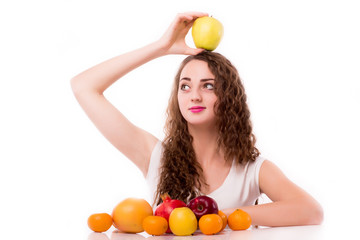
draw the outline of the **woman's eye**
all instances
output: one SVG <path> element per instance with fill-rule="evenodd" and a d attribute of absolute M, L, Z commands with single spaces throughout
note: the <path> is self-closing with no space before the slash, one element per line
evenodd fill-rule
<path fill-rule="evenodd" d="M 182 84 L 180 88 L 181 90 L 185 90 L 185 91 L 191 88 L 187 85 L 185 84 L 184 84 L 183 85 Z"/>
<path fill-rule="evenodd" d="M 214 89 L 214 85 L 211 83 L 206 83 L 205 85 L 204 83 L 204 88 L 209 90 L 213 90 Z"/>

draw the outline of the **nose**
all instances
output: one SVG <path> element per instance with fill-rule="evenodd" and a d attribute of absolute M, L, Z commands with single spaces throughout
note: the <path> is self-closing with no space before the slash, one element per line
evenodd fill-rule
<path fill-rule="evenodd" d="M 194 102 L 201 102 L 202 100 L 201 94 L 200 94 L 199 90 L 194 90 L 193 92 L 192 90 L 191 101 Z"/>

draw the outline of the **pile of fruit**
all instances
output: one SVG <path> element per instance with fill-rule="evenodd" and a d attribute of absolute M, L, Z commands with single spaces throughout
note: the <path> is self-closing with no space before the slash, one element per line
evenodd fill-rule
<path fill-rule="evenodd" d="M 167 195 L 162 196 L 163 202 L 154 211 L 147 201 L 143 199 L 133 198 L 128 198 L 122 201 L 113 209 L 112 216 L 106 213 L 99 213 L 91 215 L 88 219 L 88 225 L 90 229 L 96 232 L 106 232 L 112 225 L 122 232 L 131 233 L 139 233 L 144 231 L 151 235 L 161 235 L 167 233 L 172 233 L 179 236 L 186 236 L 194 233 L 198 228 L 204 234 L 209 235 L 216 234 L 222 231 L 228 225 L 231 230 L 245 230 L 249 228 L 251 224 L 251 218 L 249 214 L 244 211 L 237 209 L 228 216 L 218 209 L 218 206 L 215 200 L 207 196 L 200 196 L 190 200 L 188 204 L 180 200 L 172 199 Z"/>

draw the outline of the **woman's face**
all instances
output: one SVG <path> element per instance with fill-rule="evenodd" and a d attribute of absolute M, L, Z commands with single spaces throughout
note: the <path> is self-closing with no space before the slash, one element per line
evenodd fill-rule
<path fill-rule="evenodd" d="M 215 76 L 211 72 L 208 66 L 207 62 L 199 60 L 192 60 L 186 64 L 181 73 L 178 88 L 178 101 L 180 110 L 188 125 L 207 126 L 213 126 L 215 123 L 215 118 L 214 107 L 217 97 L 214 92 L 215 80 Z"/>

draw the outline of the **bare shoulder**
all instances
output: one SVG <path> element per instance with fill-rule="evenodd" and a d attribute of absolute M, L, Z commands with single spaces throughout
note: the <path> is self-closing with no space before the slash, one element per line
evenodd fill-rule
<path fill-rule="evenodd" d="M 284 174 L 277 165 L 276 165 L 272 162 L 266 159 L 262 164 L 260 170 L 260 178 L 262 178 L 264 179 L 276 177 L 276 178 L 286 178 Z M 275 179 L 277 180 L 279 179 Z"/>

